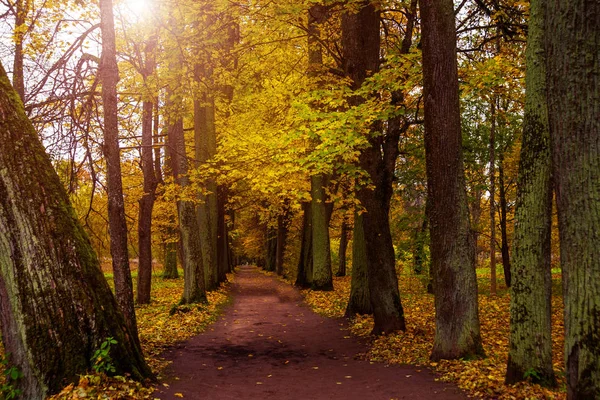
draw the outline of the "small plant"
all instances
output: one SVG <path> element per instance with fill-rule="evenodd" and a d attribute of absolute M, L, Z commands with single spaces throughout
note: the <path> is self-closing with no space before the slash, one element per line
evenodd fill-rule
<path fill-rule="evenodd" d="M 539 382 L 541 379 L 540 375 L 539 374 L 535 369 L 531 368 L 526 371 L 525 370 L 524 377 L 526 379 L 530 379 L 535 382 Z"/>
<path fill-rule="evenodd" d="M 0 358 L 0 363 L 4 369 L 4 373 L 5 381 L 0 386 L 0 398 L 8 400 L 17 399 L 22 393 L 21 389 L 14 388 L 17 381 L 23 377 L 22 373 L 17 367 L 13 366 L 8 366 L 8 358 Z"/>
<path fill-rule="evenodd" d="M 104 373 L 108 374 L 116 372 L 116 368 L 113 364 L 112 356 L 111 358 L 110 353 L 111 346 L 119 343 L 112 337 L 108 337 L 95 352 L 92 359 L 93 365 L 93 370 L 98 373 Z"/>

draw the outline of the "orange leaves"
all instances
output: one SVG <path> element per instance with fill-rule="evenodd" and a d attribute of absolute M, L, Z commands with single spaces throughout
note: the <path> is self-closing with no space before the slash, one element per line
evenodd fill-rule
<path fill-rule="evenodd" d="M 399 286 L 407 324 L 407 331 L 373 338 L 372 345 L 366 356 L 369 360 L 390 363 L 424 365 L 442 375 L 441 380 L 454 382 L 471 396 L 490 399 L 565 399 L 565 393 L 558 390 L 551 390 L 525 382 L 520 384 L 507 386 L 504 382 L 508 349 L 509 323 L 509 295 L 505 293 L 492 297 L 481 293 L 479 299 L 481 332 L 487 359 L 467 361 L 459 360 L 430 362 L 429 358 L 433 345 L 435 330 L 435 313 L 432 295 L 427 294 L 422 279 L 412 274 L 399 273 Z M 316 312 L 331 317 L 343 317 L 350 290 L 350 277 L 334 278 L 335 292 L 321 292 L 305 291 L 306 301 Z M 553 300 L 553 341 L 554 365 L 559 377 L 564 369 L 562 357 L 562 347 L 564 343 L 562 321 L 562 298 L 555 296 Z M 355 316 L 350 325 L 350 329 L 353 334 L 360 336 L 369 336 L 373 325 L 372 316 Z M 479 276 L 480 293 L 488 292 L 489 276 Z M 559 381 L 559 386 L 564 385 L 564 381 Z"/>

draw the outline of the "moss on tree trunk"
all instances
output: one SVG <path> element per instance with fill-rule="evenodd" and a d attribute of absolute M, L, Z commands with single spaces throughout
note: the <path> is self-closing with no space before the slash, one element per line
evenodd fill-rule
<path fill-rule="evenodd" d="M 507 384 L 529 379 L 546 386 L 552 386 L 556 384 L 552 363 L 551 312 L 551 228 L 552 194 L 550 139 L 546 101 L 546 79 L 545 56 L 543 44 L 544 7 L 541 0 L 532 0 L 530 8 L 531 15 L 529 24 L 526 55 L 526 95 L 523 134 L 518 179 L 511 278 L 510 327 L 509 350 L 506 378 Z"/>
<path fill-rule="evenodd" d="M 352 317 L 357 314 L 369 314 L 373 313 L 370 298 L 368 276 L 368 260 L 366 250 L 366 245 L 363 227 L 363 217 L 359 214 L 355 214 L 353 234 L 352 253 L 352 264 L 351 287 L 351 291 L 347 307 L 345 313 L 345 317 Z"/>
<path fill-rule="evenodd" d="M 4 70 L 0 65 L 0 323 L 4 345 L 11 362 L 23 372 L 24 376 L 18 383 L 26 399 L 43 399 L 46 395 L 59 391 L 62 387 L 90 369 L 94 352 L 108 336 L 113 336 L 117 341 L 111 352 L 113 363 L 120 374 L 129 373 L 137 379 L 148 377 L 151 373 L 143 358 L 141 350 L 118 308 L 114 297 L 102 273 L 95 253 L 69 202 L 68 197 L 34 129 L 27 119 L 21 102 L 11 86 Z"/>
<path fill-rule="evenodd" d="M 558 215 L 565 312 L 565 348 L 567 395 L 569 399 L 600 399 L 600 117 L 600 2 L 587 0 L 550 0 L 543 3 L 546 8 L 545 40 L 547 67 L 547 96 L 554 179 Z"/>

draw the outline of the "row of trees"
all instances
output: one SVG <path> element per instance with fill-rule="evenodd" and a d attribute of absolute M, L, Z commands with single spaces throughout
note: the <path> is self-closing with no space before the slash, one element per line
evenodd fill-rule
<path fill-rule="evenodd" d="M 506 283 L 512 284 L 510 356 L 506 381 L 515 382 L 531 376 L 548 386 L 554 384 L 550 348 L 550 236 L 552 187 L 556 188 L 565 299 L 567 373 L 570 398 L 592 398 L 600 392 L 597 332 L 597 197 L 597 88 L 592 81 L 598 68 L 595 20 L 599 12 L 586 2 L 531 3 L 527 53 L 527 84 L 512 263 L 509 267 L 505 155 L 514 152 L 521 108 L 518 59 L 523 48 L 524 4 L 510 1 L 463 1 L 455 8 L 452 1 L 391 1 L 378 4 L 362 0 L 349 2 L 252 2 L 245 4 L 182 1 L 152 6 L 152 12 L 135 22 L 120 13 L 115 20 L 111 1 L 101 1 L 99 11 L 79 10 L 89 21 L 100 20 L 102 51 L 100 59 L 89 50 L 98 25 L 77 24 L 77 47 L 45 46 L 56 50 L 37 71 L 25 56 L 46 40 L 57 40 L 38 19 L 45 12 L 61 25 L 60 8 L 45 9 L 34 2 L 7 2 L 15 27 L 13 83 L 25 109 L 3 80 L 3 129 L 12 137 L 2 138 L 3 196 L 1 213 L 5 247 L 0 284 L 4 344 L 25 373 L 28 397 L 40 397 L 88 367 L 91 352 L 107 336 L 114 336 L 130 350 L 119 350 L 118 368 L 140 377 L 150 376 L 139 351 L 129 259 L 127 215 L 137 208 L 138 303 L 151 301 L 152 250 L 163 252 L 172 275 L 175 252 L 179 251 L 184 270 L 183 303 L 205 301 L 205 292 L 218 286 L 233 263 L 232 243 L 240 256 L 256 258 L 268 269 L 282 274 L 293 269 L 298 285 L 319 290 L 333 289 L 330 220 L 340 220 L 340 273 L 344 272 L 347 233 L 353 219 L 352 291 L 347 314 L 374 313 L 376 335 L 405 329 L 390 216 L 413 213 L 411 238 L 416 270 L 422 268 L 424 233 L 430 231 L 432 289 L 436 307 L 436 333 L 432 359 L 484 357 L 479 329 L 476 274 L 476 244 L 484 181 L 489 181 L 493 283 L 495 279 L 495 165 L 499 165 L 501 245 Z M 97 261 L 66 199 L 80 200 L 85 187 L 80 215 L 85 223 L 98 203 L 95 186 L 105 186 L 117 312 L 107 291 L 97 290 L 93 302 L 75 289 L 101 279 Z M 37 330 L 63 332 L 36 324 L 33 315 L 50 304 L 47 322 L 81 327 L 82 343 L 46 363 L 38 362 Z M 138 159 L 137 206 L 123 195 L 122 170 Z M 68 192 L 62 190 L 25 116 L 26 111 L 51 152 Z M 10 244 L 41 246 L 35 238 L 44 238 L 38 263 L 46 268 L 35 285 L 27 272 L 38 261 L 22 256 L 35 253 Z M 54 295 L 55 281 L 65 274 L 81 281 L 60 278 L 72 296 Z M 33 149 L 43 168 L 31 169 L 22 148 Z M 69 221 L 63 233 L 77 243 L 52 234 L 60 221 Z M 563 48 L 566 38 L 581 44 L 573 55 Z M 28 215 L 17 198 L 33 198 Z M 38 72 L 25 84 L 25 67 Z M 299 248 L 289 245 L 298 230 Z M 18 273 L 28 287 L 15 284 Z M 94 322 L 99 317 L 119 327 Z M 65 137 L 72 145 L 65 156 Z M 33 189 L 25 182 L 41 182 Z"/>

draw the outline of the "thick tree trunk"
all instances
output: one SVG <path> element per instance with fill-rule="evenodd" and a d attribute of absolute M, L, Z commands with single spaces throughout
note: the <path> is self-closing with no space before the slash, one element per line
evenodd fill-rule
<path fill-rule="evenodd" d="M 103 150 L 107 167 L 107 176 L 108 216 L 110 239 L 110 248 L 112 259 L 116 297 L 120 309 L 133 335 L 134 340 L 139 341 L 137 331 L 136 319 L 133 296 L 133 287 L 128 257 L 127 236 L 127 229 L 124 206 L 121 174 L 120 155 L 118 136 L 117 83 L 119 79 L 119 74 L 116 59 L 116 48 L 112 0 L 100 0 L 101 29 L 102 37 L 102 53 L 99 74 L 102 84 L 102 98 L 104 114 L 104 139 Z"/>
<path fill-rule="evenodd" d="M 311 193 L 312 199 L 311 203 L 312 213 L 312 246 L 313 274 L 311 288 L 314 290 L 322 290 L 324 291 L 333 290 L 333 283 L 331 257 L 329 227 L 329 221 L 326 202 L 325 185 L 326 180 L 322 174 L 311 176 Z"/>
<path fill-rule="evenodd" d="M 351 291 L 347 307 L 344 315 L 349 318 L 359 314 L 371 314 L 373 310 L 370 297 L 368 277 L 368 260 L 366 250 L 366 245 L 363 227 L 363 215 L 356 213 L 354 221 L 352 252 L 352 264 Z"/>
<path fill-rule="evenodd" d="M 363 217 L 363 224 L 368 262 L 369 288 L 374 317 L 373 334 L 387 333 L 398 330 L 405 330 L 405 321 L 399 294 L 395 263 L 395 257 L 389 223 L 389 211 L 395 162 L 397 157 L 400 129 L 394 130 L 390 126 L 390 131 L 385 139 L 380 135 L 373 135 L 369 138 L 370 146 L 362 151 L 359 160 L 360 167 L 368 173 L 374 188 L 361 188 L 358 193 L 358 197 L 366 211 Z M 380 17 L 375 5 L 368 1 L 360 1 L 358 12 L 348 11 L 342 15 L 342 44 L 346 75 L 352 79 L 352 88 L 356 90 L 361 87 L 368 74 L 377 72 L 379 68 L 380 30 Z M 363 99 L 355 98 L 352 103 L 360 103 Z"/>
<path fill-rule="evenodd" d="M 24 375 L 17 383 L 25 399 L 37 400 L 56 392 L 69 382 L 74 382 L 91 368 L 93 354 L 107 337 L 114 337 L 118 343 L 112 346 L 111 355 L 118 374 L 130 373 L 137 379 L 148 377 L 151 373 L 143 358 L 138 342 L 119 311 L 114 297 L 102 273 L 95 253 L 69 202 L 68 197 L 43 148 L 32 125 L 27 120 L 22 103 L 13 89 L 4 70 L 0 64 L 0 322 L 3 343 L 11 365 L 15 365 Z"/>
<path fill-rule="evenodd" d="M 508 207 L 507 203 L 505 182 L 504 177 L 503 159 L 501 158 L 499 168 L 499 183 L 500 187 L 499 189 L 501 216 L 500 223 L 502 244 L 501 242 L 501 249 L 503 268 L 505 283 L 508 289 L 511 285 L 510 258 L 507 227 L 508 223 L 507 218 Z"/>
<path fill-rule="evenodd" d="M 338 268 L 336 276 L 341 277 L 346 276 L 346 257 L 347 247 L 349 236 L 350 227 L 347 218 L 344 218 L 341 228 L 339 248 L 338 251 L 338 257 L 339 261 L 338 264 Z"/>
<path fill-rule="evenodd" d="M 301 232 L 301 244 L 299 262 L 298 260 L 297 275 L 295 285 L 302 288 L 307 288 L 311 286 L 312 282 L 313 259 L 312 254 L 312 228 L 311 203 L 307 202 L 302 203 L 303 215 L 303 220 Z"/>
<path fill-rule="evenodd" d="M 588 0 L 552 0 L 546 2 L 547 99 L 553 161 L 553 169 L 558 216 L 565 311 L 565 348 L 567 395 L 569 399 L 600 399 L 600 120 L 600 2 Z"/>
<path fill-rule="evenodd" d="M 477 297 L 477 283 L 474 262 L 472 236 L 470 226 L 463 166 L 457 68 L 455 19 L 452 0 L 419 0 L 421 15 L 424 82 L 425 139 L 430 228 L 431 266 L 433 270 L 436 317 L 436 331 L 432 356 L 433 360 L 477 357 L 483 355 L 480 332 Z"/>
<path fill-rule="evenodd" d="M 177 205 L 182 253 L 182 261 L 184 272 L 184 291 L 181 302 L 182 304 L 206 301 L 206 295 L 203 263 L 197 214 L 194 203 L 186 200 L 178 200 Z M 176 183 L 182 187 L 186 187 L 190 184 L 188 175 L 188 162 L 186 153 L 182 118 L 177 118 L 174 122 L 170 122 L 168 129 L 168 146 L 173 175 Z"/>
<path fill-rule="evenodd" d="M 490 106 L 490 118 L 491 122 L 489 144 L 489 159 L 490 163 L 489 170 L 489 176 L 490 184 L 489 191 L 490 195 L 489 200 L 490 214 L 490 295 L 495 296 L 497 293 L 497 280 L 496 257 L 496 207 L 495 209 L 496 183 L 495 176 L 496 170 L 495 166 L 496 162 L 496 153 L 495 149 L 496 143 L 495 137 L 496 131 L 496 110 L 495 97 Z"/>
<path fill-rule="evenodd" d="M 544 5 L 542 0 L 532 0 L 531 4 L 526 53 L 526 95 L 522 145 L 519 166 L 513 247 L 512 282 L 511 289 L 509 353 L 506 378 L 506 383 L 514 383 L 528 379 L 547 386 L 553 386 L 556 382 L 552 364 L 551 311 L 551 228 L 552 194 L 550 136 L 548 129 L 548 118 L 545 94 L 546 90 L 545 57 L 543 46 Z"/>
<path fill-rule="evenodd" d="M 217 185 L 214 178 L 210 177 L 206 181 L 204 189 L 208 192 L 199 194 L 201 203 L 198 207 L 198 214 L 206 289 L 213 290 L 217 288 L 219 283 L 218 276 L 218 231 Z M 197 167 L 202 168 L 208 160 L 214 157 L 216 150 L 216 138 L 214 98 L 204 95 L 203 100 L 194 100 L 194 123 Z"/>

